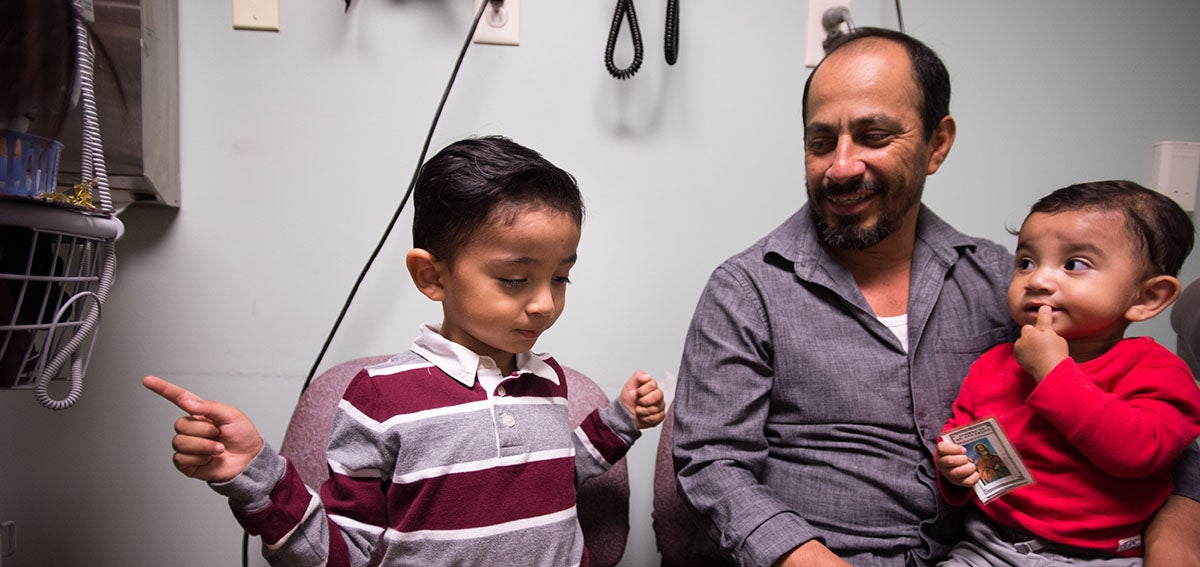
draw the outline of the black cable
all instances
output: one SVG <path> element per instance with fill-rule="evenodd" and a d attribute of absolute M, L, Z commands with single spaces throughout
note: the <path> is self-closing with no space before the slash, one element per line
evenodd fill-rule
<path fill-rule="evenodd" d="M 904 23 L 902 14 L 901 9 L 901 0 L 895 0 L 894 4 L 895 4 L 896 11 L 898 22 L 899 32 L 905 33 Z"/>
<path fill-rule="evenodd" d="M 605 54 L 605 60 L 606 68 L 613 77 L 623 80 L 632 77 L 641 66 L 643 58 L 643 45 L 632 0 L 617 0 L 616 8 L 612 25 L 609 34 Z M 614 53 L 622 19 L 628 17 L 631 38 L 634 46 L 634 58 L 630 65 L 624 69 L 617 68 L 613 60 Z"/>
<path fill-rule="evenodd" d="M 666 62 L 670 65 L 674 65 L 678 59 L 679 45 L 679 0 L 668 0 L 666 12 L 666 27 L 664 35 L 664 45 Z"/>
<path fill-rule="evenodd" d="M 435 130 L 464 58 L 483 14 L 489 5 L 494 1 L 499 3 L 504 0 L 485 0 L 481 5 L 473 20 L 433 117 L 408 187 L 377 244 L 358 276 L 335 322 L 305 380 L 301 394 L 307 389 L 357 293 L 363 281 L 393 230 L 414 189 L 423 165 Z M 248 567 L 249 535 L 243 531 L 242 546 L 242 566 Z"/>

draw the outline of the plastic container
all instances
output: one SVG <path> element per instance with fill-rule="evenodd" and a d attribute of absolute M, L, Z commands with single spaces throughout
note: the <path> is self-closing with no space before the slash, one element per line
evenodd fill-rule
<path fill-rule="evenodd" d="M 8 130 L 0 130 L 0 195 L 32 198 L 44 193 L 54 192 L 56 188 L 56 180 L 63 144 L 57 141 L 25 133 Z"/>

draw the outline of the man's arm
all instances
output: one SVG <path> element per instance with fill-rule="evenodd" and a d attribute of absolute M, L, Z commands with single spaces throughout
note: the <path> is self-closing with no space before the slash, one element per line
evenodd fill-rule
<path fill-rule="evenodd" d="M 1194 443 L 1186 452 L 1175 468 L 1175 492 L 1155 515 L 1145 532 L 1145 567 L 1193 566 L 1200 565 L 1200 448 Z"/>
<path fill-rule="evenodd" d="M 816 531 L 757 478 L 765 468 L 770 448 L 764 432 L 774 375 L 770 359 L 770 336 L 755 294 L 731 271 L 720 267 L 713 275 L 700 299 L 685 344 L 675 404 L 674 461 L 680 491 L 688 505 L 697 512 L 707 535 L 721 546 L 723 554 L 742 565 L 768 565 L 817 536 Z"/>
<path fill-rule="evenodd" d="M 1200 566 L 1200 506 L 1200 502 L 1176 494 L 1171 496 L 1157 513 L 1145 532 L 1145 550 L 1144 567 Z"/>

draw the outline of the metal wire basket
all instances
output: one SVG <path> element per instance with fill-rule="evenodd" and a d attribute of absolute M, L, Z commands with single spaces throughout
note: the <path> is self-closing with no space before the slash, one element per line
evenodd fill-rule
<path fill-rule="evenodd" d="M 122 223 L 107 215 L 91 215 L 49 204 L 0 199 L 0 388 L 34 388 L 41 381 L 69 378 L 72 370 L 84 375 L 96 337 L 101 307 L 100 284 L 113 244 L 123 231 Z"/>

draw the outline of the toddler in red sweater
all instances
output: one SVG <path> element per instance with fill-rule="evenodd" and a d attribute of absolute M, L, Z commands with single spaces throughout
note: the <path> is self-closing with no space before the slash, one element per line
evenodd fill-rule
<path fill-rule="evenodd" d="M 1150 319 L 1170 306 L 1182 291 L 1177 275 L 1193 244 L 1194 227 L 1185 212 L 1169 198 L 1126 180 L 1077 184 L 1056 191 L 1037 202 L 1019 230 L 1015 264 L 1008 294 L 1010 314 L 1023 329 L 1016 343 L 998 345 L 976 360 L 963 384 L 945 431 L 995 416 L 1036 481 L 977 508 L 967 524 L 968 537 L 942 565 L 1025 564 L 1035 553 L 1047 564 L 1141 565 L 1143 527 L 1172 491 L 1171 466 L 1200 433 L 1200 392 L 1185 362 L 1150 338 L 1124 338 L 1129 323 Z M 962 446 L 945 440 L 937 445 L 936 458 L 943 496 L 953 504 L 971 501 L 971 487 L 981 481 L 979 468 Z"/>

